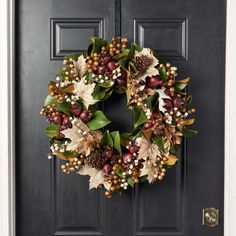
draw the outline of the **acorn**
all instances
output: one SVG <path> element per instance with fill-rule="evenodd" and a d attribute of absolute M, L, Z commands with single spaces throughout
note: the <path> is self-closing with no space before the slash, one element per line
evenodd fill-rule
<path fill-rule="evenodd" d="M 85 122 L 89 121 L 92 117 L 92 115 L 91 111 L 87 110 L 83 110 L 80 115 L 80 119 L 84 122 Z"/>
<path fill-rule="evenodd" d="M 57 125 L 62 125 L 63 120 L 61 115 L 55 115 L 53 118 L 53 123 Z"/>
<path fill-rule="evenodd" d="M 82 107 L 74 105 L 72 105 L 71 109 L 71 113 L 75 116 L 79 116 L 80 115 L 82 111 Z"/>
<path fill-rule="evenodd" d="M 108 69 L 111 71 L 115 70 L 117 67 L 116 62 L 112 61 L 110 61 L 107 65 Z"/>
<path fill-rule="evenodd" d="M 163 85 L 164 81 L 161 79 L 157 77 L 153 76 L 152 76 L 148 82 L 148 86 L 154 89 L 158 87 L 161 87 Z"/>
<path fill-rule="evenodd" d="M 123 153 L 122 159 L 123 157 L 123 162 L 126 164 L 132 161 L 132 154 L 130 153 L 125 153 L 124 155 Z"/>
<path fill-rule="evenodd" d="M 103 170 L 107 175 L 111 173 L 112 169 L 111 165 L 107 163 L 107 165 L 106 163 L 103 167 Z"/>

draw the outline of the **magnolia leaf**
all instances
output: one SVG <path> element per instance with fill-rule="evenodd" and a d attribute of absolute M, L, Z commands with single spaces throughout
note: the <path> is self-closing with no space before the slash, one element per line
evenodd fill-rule
<path fill-rule="evenodd" d="M 146 181 L 147 179 L 147 175 L 145 175 L 140 177 L 139 178 L 139 182 L 141 183 Z"/>
<path fill-rule="evenodd" d="M 146 99 L 145 100 L 145 105 L 146 103 L 149 108 L 153 108 L 155 105 L 157 101 L 158 95 L 158 93 L 153 94 L 155 95 L 150 96 Z"/>
<path fill-rule="evenodd" d="M 159 95 L 158 99 L 159 105 L 159 110 L 164 113 L 165 113 L 166 109 L 164 108 L 165 104 L 164 99 L 172 99 L 166 94 L 165 94 L 164 90 L 158 89 L 157 91 Z"/>
<path fill-rule="evenodd" d="M 89 185 L 89 189 L 96 188 L 102 185 L 108 190 L 109 190 L 111 186 L 112 185 L 105 181 L 104 176 L 104 172 L 95 168 L 90 167 L 86 165 L 84 165 L 80 170 L 79 168 L 78 174 L 83 175 L 88 175 L 90 176 Z"/>
<path fill-rule="evenodd" d="M 45 100 L 44 102 L 44 106 L 47 106 L 57 103 L 57 99 L 54 97 L 50 95 L 48 95 Z"/>
<path fill-rule="evenodd" d="M 152 141 L 157 145 L 162 152 L 165 152 L 164 144 L 164 140 L 160 137 L 158 137 L 155 135 L 152 136 Z"/>
<path fill-rule="evenodd" d="M 120 134 L 120 142 L 122 146 L 126 147 L 132 139 L 131 137 L 131 133 L 129 132 L 124 133 Z"/>
<path fill-rule="evenodd" d="M 87 126 L 88 126 L 90 130 L 95 130 L 100 129 L 109 124 L 110 122 L 111 124 L 111 121 L 107 119 L 107 118 L 103 112 L 99 110 L 95 112 L 92 119 L 91 120 L 87 122 Z"/>
<path fill-rule="evenodd" d="M 114 145 L 112 146 L 121 154 L 122 153 L 121 149 L 120 140 L 120 135 L 119 131 L 113 131 L 115 132 L 111 132 L 111 137 L 112 135 Z"/>
<path fill-rule="evenodd" d="M 193 124 L 195 120 L 194 118 L 190 119 L 186 119 L 184 122 L 184 124 L 188 126 Z"/>
<path fill-rule="evenodd" d="M 67 151 L 63 153 L 59 152 L 56 152 L 54 153 L 59 159 L 64 160 L 72 160 L 73 161 L 75 157 L 76 159 L 77 155 L 77 154 L 70 152 Z"/>
<path fill-rule="evenodd" d="M 192 96 L 190 96 L 192 95 L 188 96 L 186 102 L 187 106 L 190 106 L 192 102 Z"/>
<path fill-rule="evenodd" d="M 48 126 L 45 131 L 47 136 L 51 138 L 56 137 L 58 135 L 57 130 L 58 130 L 60 126 L 58 125 L 52 124 Z"/>
<path fill-rule="evenodd" d="M 110 87 L 114 86 L 114 82 L 112 81 L 106 81 L 103 83 L 99 83 L 98 86 L 105 88 L 112 88 Z"/>
<path fill-rule="evenodd" d="M 68 102 L 64 101 L 63 101 L 57 106 L 56 110 L 59 111 L 61 111 L 65 113 L 69 116 L 73 115 L 71 114 L 71 110 L 70 105 Z"/>
<path fill-rule="evenodd" d="M 178 160 L 176 156 L 172 154 L 171 154 L 167 157 L 168 159 L 165 163 L 165 164 L 170 166 L 174 165 L 177 161 Z"/>
<path fill-rule="evenodd" d="M 129 177 L 127 181 L 129 185 L 133 188 L 134 188 L 134 183 L 131 177 Z"/>
<path fill-rule="evenodd" d="M 107 145 L 111 147 L 113 147 L 113 139 L 109 131 L 110 130 L 106 130 L 103 135 L 102 139 L 100 143 L 101 146 L 105 146 Z"/>
<path fill-rule="evenodd" d="M 183 132 L 183 136 L 188 137 L 192 137 L 198 134 L 198 131 L 188 129 L 184 129 Z"/>
<path fill-rule="evenodd" d="M 190 77 L 188 77 L 182 80 L 176 80 L 175 83 L 179 83 L 188 84 L 190 80 Z"/>
<path fill-rule="evenodd" d="M 123 169 L 119 166 L 115 172 L 119 177 L 124 178 L 126 177 L 123 175 L 124 170 L 123 172 Z"/>
<path fill-rule="evenodd" d="M 136 105 L 133 109 L 134 113 L 134 128 L 136 128 L 142 124 L 144 124 L 147 120 L 146 114 L 145 113 L 142 108 L 140 108 L 137 106 Z"/>
<path fill-rule="evenodd" d="M 174 86 L 176 89 L 180 91 L 186 88 L 188 84 L 186 83 L 175 83 Z"/>
<path fill-rule="evenodd" d="M 72 94 L 74 90 L 74 84 L 71 84 L 63 88 L 63 91 L 68 93 Z"/>
<path fill-rule="evenodd" d="M 164 66 L 163 66 L 159 68 L 159 75 L 161 79 L 166 80 L 167 80 L 166 74 L 166 70 Z"/>
<path fill-rule="evenodd" d="M 150 141 L 153 131 L 152 128 L 148 128 L 150 129 L 142 130 L 142 131 L 147 140 Z"/>

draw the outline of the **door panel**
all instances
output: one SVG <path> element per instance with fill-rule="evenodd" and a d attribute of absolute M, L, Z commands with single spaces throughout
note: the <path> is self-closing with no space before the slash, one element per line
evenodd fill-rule
<path fill-rule="evenodd" d="M 200 0 L 180 0 L 176 1 L 166 0 L 85 0 L 40 0 L 16 0 L 16 75 L 16 209 L 17 236 L 81 235 L 128 236 L 134 235 L 185 236 L 223 236 L 223 179 L 224 149 L 224 59 L 225 27 L 225 1 L 204 0 L 204 8 Z M 197 109 L 197 123 L 195 128 L 199 131 L 199 136 L 184 142 L 182 148 L 178 154 L 179 160 L 177 166 L 169 171 L 165 179 L 161 182 L 150 185 L 143 183 L 133 190 L 129 190 L 120 196 L 115 194 L 110 200 L 104 199 L 102 190 L 88 190 L 88 177 L 75 175 L 66 176 L 59 171 L 60 161 L 56 158 L 49 162 L 46 157 L 49 145 L 44 133 L 47 122 L 38 114 L 43 99 L 47 94 L 47 85 L 61 66 L 63 55 L 73 53 L 81 53 L 88 45 L 90 36 L 100 36 L 108 40 L 114 35 L 121 35 L 138 43 L 143 47 L 149 47 L 155 50 L 159 57 L 166 59 L 179 67 L 179 78 L 189 75 L 192 79 L 189 91 L 194 96 L 194 105 Z M 109 126 L 109 130 L 129 131 L 132 127 L 132 115 L 126 108 L 125 96 L 112 95 L 110 99 L 100 105 L 112 122 Z M 221 216 L 220 226 L 212 229 L 201 226 L 201 209 L 212 206 L 219 208 Z"/>
<path fill-rule="evenodd" d="M 152 47 L 160 57 L 168 60 L 179 67 L 179 77 L 190 75 L 191 81 L 189 92 L 194 96 L 194 104 L 197 109 L 197 118 L 196 129 L 200 131 L 198 136 L 184 143 L 182 151 L 179 155 L 180 160 L 175 175 L 169 172 L 165 182 L 154 186 L 143 186 L 142 191 L 138 190 L 136 194 L 138 201 L 137 205 L 145 210 L 138 214 L 144 226 L 141 235 L 174 235 L 209 236 L 223 235 L 223 218 L 220 219 L 220 226 L 209 230 L 201 225 L 201 210 L 209 205 L 220 209 L 220 214 L 223 215 L 223 181 L 224 175 L 223 171 L 224 161 L 224 65 L 225 21 L 225 1 L 204 1 L 204 8 L 201 1 L 172 1 L 152 0 L 148 1 L 134 0 L 128 1 L 122 0 L 122 34 L 144 47 Z M 150 216 L 156 216 L 155 220 Z M 161 217 L 157 214 L 161 213 Z"/>

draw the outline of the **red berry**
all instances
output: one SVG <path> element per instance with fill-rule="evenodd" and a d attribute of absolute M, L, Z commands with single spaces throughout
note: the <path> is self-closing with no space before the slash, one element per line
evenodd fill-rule
<path fill-rule="evenodd" d="M 168 99 L 164 99 L 166 109 L 170 110 L 173 106 L 172 101 L 173 100 Z"/>
<path fill-rule="evenodd" d="M 130 162 L 131 162 L 132 158 L 132 154 L 130 153 L 126 153 L 124 154 L 123 155 L 123 162 L 126 164 Z"/>
<path fill-rule="evenodd" d="M 88 110 L 83 110 L 80 115 L 80 119 L 84 122 L 85 122 L 89 121 L 92 117 L 92 113 Z"/>
<path fill-rule="evenodd" d="M 114 153 L 112 149 L 107 149 L 109 150 L 105 150 L 105 153 L 106 157 L 110 159 L 110 157 L 111 159 Z"/>
<path fill-rule="evenodd" d="M 182 101 L 180 98 L 176 97 L 173 101 L 174 108 L 175 107 L 179 107 L 181 105 Z"/>
<path fill-rule="evenodd" d="M 80 107 L 76 107 L 78 106 L 73 105 L 71 109 L 71 113 L 75 116 L 79 116 L 81 114 L 82 110 L 82 108 Z"/>
<path fill-rule="evenodd" d="M 53 123 L 58 125 L 62 125 L 63 120 L 61 115 L 55 115 L 53 118 Z"/>
<path fill-rule="evenodd" d="M 134 153 L 138 152 L 140 148 L 138 146 L 134 145 L 133 145 L 129 147 L 129 151 L 132 153 Z"/>
<path fill-rule="evenodd" d="M 111 56 L 108 54 L 104 54 L 102 55 L 101 56 L 101 61 L 104 65 L 109 64 L 107 63 L 111 60 Z"/>
<path fill-rule="evenodd" d="M 106 174 L 111 174 L 109 173 L 113 170 L 112 169 L 111 165 L 107 163 L 107 164 L 104 165 L 103 169 Z"/>
<path fill-rule="evenodd" d="M 105 74 L 107 72 L 107 68 L 105 66 L 102 65 L 98 66 L 98 68 L 97 73 L 100 74 Z"/>
<path fill-rule="evenodd" d="M 162 80 L 159 78 L 152 76 L 154 77 L 151 77 L 148 83 L 148 86 L 154 89 L 158 87 L 161 87 L 163 84 L 163 80 Z"/>
<path fill-rule="evenodd" d="M 66 128 L 72 128 L 72 124 L 69 118 L 67 117 L 66 116 L 63 120 L 62 126 Z"/>
<path fill-rule="evenodd" d="M 107 65 L 108 69 L 111 71 L 115 70 L 117 67 L 116 62 L 112 61 L 110 61 Z"/>

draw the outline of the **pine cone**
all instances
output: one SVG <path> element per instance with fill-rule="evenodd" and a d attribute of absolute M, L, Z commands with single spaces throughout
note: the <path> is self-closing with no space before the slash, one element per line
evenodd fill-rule
<path fill-rule="evenodd" d="M 96 148 L 90 153 L 91 154 L 87 156 L 85 160 L 85 164 L 86 164 L 94 168 L 98 169 L 102 169 L 107 160 L 105 154 L 101 148 Z"/>
<path fill-rule="evenodd" d="M 140 74 L 143 74 L 150 65 L 152 63 L 152 59 L 150 58 L 146 55 L 140 55 L 142 56 L 135 57 L 134 60 L 133 60 L 136 67 Z"/>

